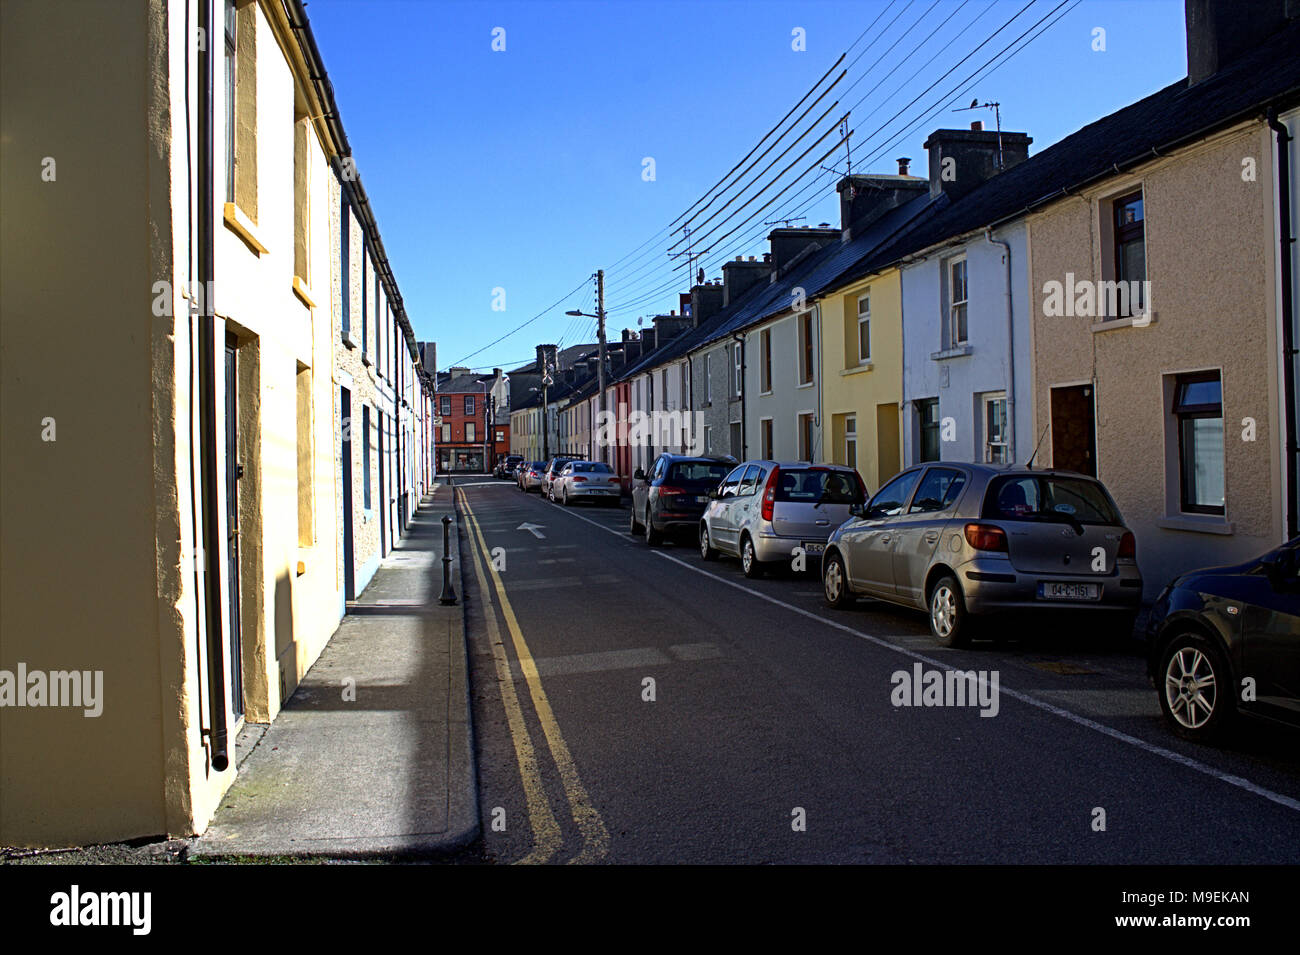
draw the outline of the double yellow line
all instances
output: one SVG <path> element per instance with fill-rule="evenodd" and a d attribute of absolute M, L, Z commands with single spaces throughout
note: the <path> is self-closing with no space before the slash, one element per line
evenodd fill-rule
<path fill-rule="evenodd" d="M 507 628 L 547 744 L 558 771 L 572 817 L 583 838 L 583 849 L 569 863 L 581 864 L 599 861 L 608 851 L 609 836 L 600 815 L 589 798 L 547 698 L 534 661 L 497 570 L 488 558 L 490 552 L 464 490 L 456 489 L 472 536 L 471 556 L 480 591 L 484 596 L 484 613 L 498 681 L 522 781 L 534 843 L 532 850 L 517 862 L 522 865 L 548 862 L 561 847 L 564 840 L 547 798 L 536 753 L 518 697 L 510 664 L 491 600 L 493 593 Z"/>

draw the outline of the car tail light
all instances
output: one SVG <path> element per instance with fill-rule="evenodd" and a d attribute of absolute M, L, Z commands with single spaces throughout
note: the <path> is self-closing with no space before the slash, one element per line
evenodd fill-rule
<path fill-rule="evenodd" d="M 965 538 L 970 546 L 977 550 L 983 551 L 1008 552 L 1008 547 L 1006 535 L 1001 528 L 994 525 L 971 523 L 967 523 L 964 529 Z"/>
<path fill-rule="evenodd" d="M 587 478 L 583 476 L 574 476 L 571 480 L 575 483 L 582 483 L 587 481 Z"/>
<path fill-rule="evenodd" d="M 774 466 L 765 486 L 761 508 L 761 516 L 764 521 L 772 521 L 773 517 L 777 483 L 780 471 L 779 466 Z"/>
<path fill-rule="evenodd" d="M 668 486 L 661 486 L 659 491 L 660 496 L 681 495 L 686 493 L 684 489 Z"/>
<path fill-rule="evenodd" d="M 1135 535 L 1131 532 L 1126 531 L 1123 535 L 1121 539 L 1117 555 L 1117 559 L 1125 559 L 1136 560 L 1136 540 Z"/>

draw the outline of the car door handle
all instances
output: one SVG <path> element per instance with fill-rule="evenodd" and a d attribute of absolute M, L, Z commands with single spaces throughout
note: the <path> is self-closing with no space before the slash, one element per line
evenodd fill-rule
<path fill-rule="evenodd" d="M 882 535 L 880 539 L 882 544 L 888 544 L 891 540 L 891 535 Z"/>
<path fill-rule="evenodd" d="M 930 544 L 936 543 L 938 539 L 938 535 L 937 532 L 930 532 L 925 535 L 925 541 Z"/>
<path fill-rule="evenodd" d="M 827 520 L 818 520 L 814 523 L 819 526 L 828 526 L 830 522 Z"/>

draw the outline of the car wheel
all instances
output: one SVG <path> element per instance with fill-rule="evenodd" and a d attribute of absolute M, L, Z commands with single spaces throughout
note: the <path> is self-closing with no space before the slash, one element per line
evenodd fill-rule
<path fill-rule="evenodd" d="M 835 609 L 844 609 L 854 604 L 854 598 L 849 588 L 846 570 L 841 556 L 837 553 L 832 553 L 826 558 L 823 569 L 823 587 L 825 600 L 828 605 Z"/>
<path fill-rule="evenodd" d="M 635 506 L 631 509 L 630 518 L 629 532 L 632 536 L 636 536 L 640 534 L 642 529 L 640 524 L 637 520 Z"/>
<path fill-rule="evenodd" d="M 700 553 L 703 560 L 708 561 L 715 560 L 718 556 L 718 551 L 711 546 L 708 528 L 706 523 L 701 522 L 699 535 Z"/>
<path fill-rule="evenodd" d="M 1186 739 L 1200 741 L 1218 738 L 1227 730 L 1236 713 L 1231 673 L 1225 657 L 1211 641 L 1194 632 L 1186 632 L 1175 637 L 1162 653 L 1158 679 L 1158 690 L 1161 709 L 1175 734 Z"/>
<path fill-rule="evenodd" d="M 936 582 L 930 592 L 928 600 L 931 633 L 940 645 L 946 647 L 958 647 L 966 645 L 969 641 L 970 623 L 959 584 L 952 576 L 945 576 Z"/>
<path fill-rule="evenodd" d="M 654 528 L 649 508 L 647 505 L 644 524 L 645 540 L 647 545 L 652 547 L 657 546 L 662 543 L 662 533 Z"/>
<path fill-rule="evenodd" d="M 569 505 L 569 499 L 567 490 L 567 486 L 562 494 L 561 504 L 566 507 L 570 506 Z"/>
<path fill-rule="evenodd" d="M 762 562 L 757 558 L 756 551 L 752 540 L 747 534 L 743 539 L 741 545 L 741 560 L 743 572 L 747 578 L 753 579 L 762 576 L 764 570 Z"/>

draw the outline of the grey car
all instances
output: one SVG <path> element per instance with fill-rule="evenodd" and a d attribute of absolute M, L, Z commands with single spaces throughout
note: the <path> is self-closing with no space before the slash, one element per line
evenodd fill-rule
<path fill-rule="evenodd" d="M 899 474 L 831 535 L 822 567 L 826 603 L 842 609 L 860 595 L 928 610 L 932 635 L 942 646 L 962 646 L 970 637 L 973 616 L 1009 610 L 1046 609 L 1071 616 L 1112 612 L 1112 625 L 1130 633 L 1143 591 L 1134 535 L 1127 529 L 1114 502 L 1100 480 L 1078 473 L 981 464 L 938 462 L 910 467 Z"/>
<path fill-rule="evenodd" d="M 739 557 L 746 577 L 758 577 L 770 566 L 793 559 L 798 548 L 807 561 L 820 561 L 831 533 L 849 517 L 851 507 L 865 503 L 867 490 L 856 470 L 842 465 L 762 460 L 744 462 L 729 473 L 713 493 L 698 527 L 700 554 L 707 561 L 721 553 Z"/>
<path fill-rule="evenodd" d="M 621 497 L 621 486 L 618 475 L 605 462 L 580 460 L 565 463 L 552 483 L 552 498 L 565 506 L 580 500 L 594 501 L 598 503 L 611 504 L 617 503 Z"/>

